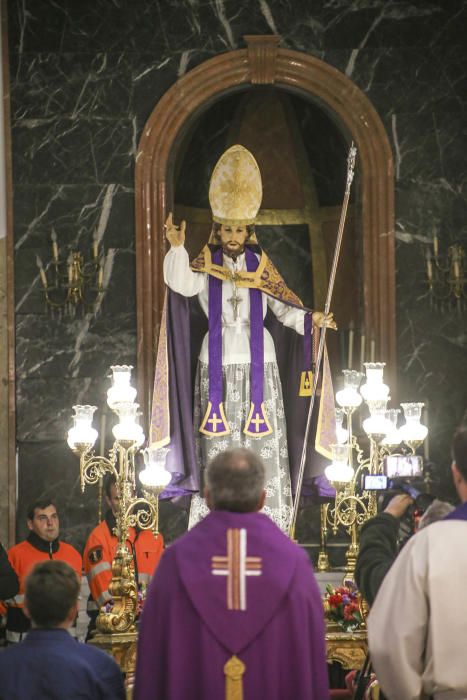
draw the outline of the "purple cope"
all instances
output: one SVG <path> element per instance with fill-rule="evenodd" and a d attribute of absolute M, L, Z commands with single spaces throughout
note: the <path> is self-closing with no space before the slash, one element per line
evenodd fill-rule
<path fill-rule="evenodd" d="M 259 513 L 240 513 L 213 511 L 207 517 L 168 548 L 163 556 L 149 589 L 140 625 L 134 700 L 220 700 L 225 697 L 225 665 L 234 654 L 246 665 L 243 680 L 243 700 L 254 700 L 263 697 L 273 700 L 323 700 L 329 696 L 325 648 L 325 632 L 323 606 L 310 561 L 304 551 L 288 539 L 268 517 Z"/>

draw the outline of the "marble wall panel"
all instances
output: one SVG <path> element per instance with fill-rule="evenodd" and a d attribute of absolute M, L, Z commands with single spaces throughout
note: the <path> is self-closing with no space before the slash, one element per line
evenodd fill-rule
<path fill-rule="evenodd" d="M 19 525 L 24 521 L 25 504 L 34 490 L 56 486 L 66 510 L 65 533 L 77 542 L 83 540 L 94 505 L 78 498 L 76 459 L 58 437 L 67 427 L 72 404 L 81 399 L 102 405 L 106 367 L 116 360 L 132 363 L 136 353 L 133 172 L 136 149 L 144 124 L 160 97 L 182 74 L 219 52 L 242 47 L 243 34 L 279 33 L 284 47 L 305 51 L 341 70 L 368 96 L 383 120 L 393 149 L 396 175 L 397 309 L 400 397 L 429 401 L 430 451 L 447 490 L 448 444 L 453 429 L 467 405 L 465 382 L 467 359 L 466 317 L 446 308 L 443 313 L 432 310 L 426 294 L 424 248 L 436 220 L 442 250 L 457 239 L 467 246 L 465 111 L 467 68 L 465 29 L 466 3 L 379 0 L 299 2 L 284 0 L 226 0 L 197 3 L 187 0 L 113 0 L 63 0 L 8 0 L 15 227 L 19 445 Z M 61 321 L 45 316 L 35 260 L 36 252 L 47 262 L 50 258 L 50 230 L 54 227 L 63 246 L 78 245 L 87 251 L 95 227 L 109 258 L 107 293 L 98 317 Z M 171 537 L 183 530 L 186 512 L 164 503 L 162 519 Z M 35 468 L 36 461 L 53 465 L 50 472 Z M 302 533 L 316 537 L 315 523 Z"/>

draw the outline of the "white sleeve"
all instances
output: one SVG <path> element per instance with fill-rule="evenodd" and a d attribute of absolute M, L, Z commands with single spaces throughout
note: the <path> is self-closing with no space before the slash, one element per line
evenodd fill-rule
<path fill-rule="evenodd" d="M 163 268 L 164 278 L 165 282 L 172 291 L 188 297 L 194 296 L 200 293 L 203 289 L 205 285 L 205 275 L 201 273 L 196 273 L 191 270 L 189 263 L 189 258 L 188 253 L 183 245 L 171 247 L 164 259 Z"/>
<path fill-rule="evenodd" d="M 381 585 L 367 621 L 369 648 L 376 675 L 386 696 L 391 700 L 418 700 L 422 695 L 422 677 L 424 669 L 423 663 L 427 635 L 429 607 L 426 592 L 427 556 L 428 545 L 425 533 L 420 532 L 409 541 L 397 557 Z"/>
<path fill-rule="evenodd" d="M 305 312 L 301 309 L 290 306 L 276 299 L 266 295 L 268 305 L 279 321 L 284 325 L 293 329 L 298 333 L 302 335 L 304 334 L 304 318 Z"/>

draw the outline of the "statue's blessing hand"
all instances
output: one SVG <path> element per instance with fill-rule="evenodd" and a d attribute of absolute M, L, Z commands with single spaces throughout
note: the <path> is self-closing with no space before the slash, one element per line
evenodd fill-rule
<path fill-rule="evenodd" d="M 185 240 L 185 234 L 186 222 L 184 221 L 181 222 L 180 227 L 177 227 L 173 222 L 173 216 L 171 211 L 168 216 L 166 222 L 164 226 L 165 230 L 165 236 L 167 240 L 171 246 L 176 247 L 184 244 Z"/>

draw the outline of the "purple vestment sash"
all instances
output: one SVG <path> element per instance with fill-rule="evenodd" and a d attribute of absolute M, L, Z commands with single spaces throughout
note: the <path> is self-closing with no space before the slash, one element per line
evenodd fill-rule
<path fill-rule="evenodd" d="M 310 312 L 306 312 L 304 316 L 304 328 L 303 351 L 303 370 L 301 374 L 299 393 L 299 396 L 311 396 L 313 387 L 312 354 L 312 316 Z"/>
<path fill-rule="evenodd" d="M 208 347 L 209 359 L 209 396 L 207 409 L 198 431 L 210 436 L 222 436 L 230 433 L 230 429 L 225 415 L 222 398 L 223 392 L 222 359 L 222 280 L 209 275 L 209 290 L 208 305 L 209 315 L 208 319 L 209 327 Z M 220 249 L 212 255 L 214 263 L 222 266 L 222 250 Z"/>
<path fill-rule="evenodd" d="M 443 518 L 443 520 L 467 520 L 467 502 L 464 502 L 453 511 Z"/>
<path fill-rule="evenodd" d="M 262 294 L 260 290 L 252 288 L 249 290 L 250 304 L 250 355 L 251 359 L 250 392 L 250 409 L 243 433 L 255 437 L 262 437 L 272 433 L 272 429 L 268 420 L 263 401 L 264 381 L 264 326 L 263 317 Z M 254 272 L 258 266 L 257 256 L 247 247 L 245 253 L 247 272 Z"/>
<path fill-rule="evenodd" d="M 231 433 L 225 414 L 223 404 L 222 347 L 222 280 L 209 274 L 209 299 L 208 303 L 209 315 L 208 321 L 209 327 L 208 349 L 209 353 L 209 389 L 207 409 L 199 429 L 201 433 L 211 436 L 221 436 Z M 263 401 L 264 381 L 264 337 L 262 292 L 254 288 L 249 288 L 250 312 L 250 409 L 243 433 L 255 437 L 262 437 L 273 432 L 268 420 Z M 246 247 L 245 252 L 247 272 L 254 272 L 258 266 L 258 259 L 250 249 Z M 223 266 L 223 252 L 220 248 L 211 255 L 214 265 Z"/>

